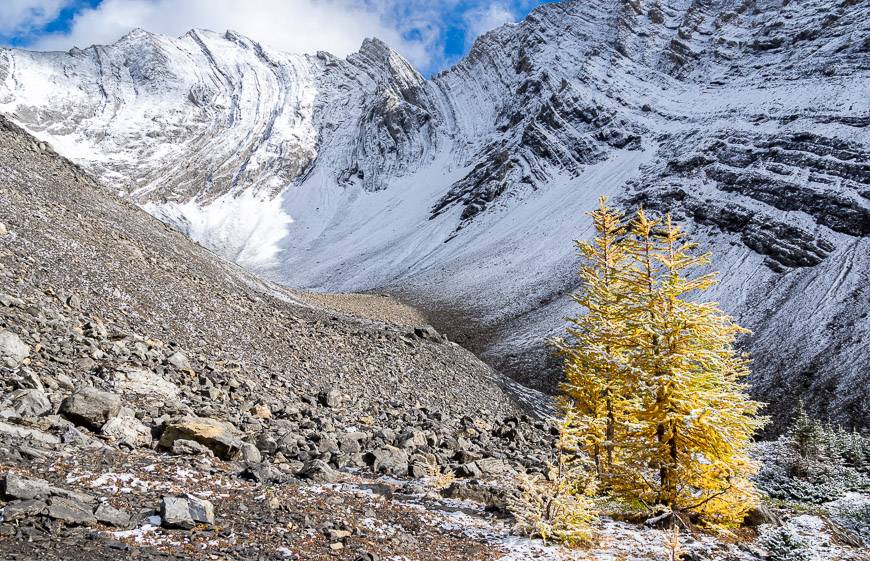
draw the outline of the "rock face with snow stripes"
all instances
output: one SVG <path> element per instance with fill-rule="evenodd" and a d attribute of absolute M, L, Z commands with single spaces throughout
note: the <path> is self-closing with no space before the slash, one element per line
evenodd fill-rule
<path fill-rule="evenodd" d="M 346 60 L 326 54 L 294 55 L 278 52 L 232 32 L 192 31 L 178 40 L 135 30 L 113 45 L 55 54 L 0 49 L 0 110 L 106 182 L 120 188 L 154 214 L 244 266 L 291 285 L 331 290 L 375 290 L 395 292 L 429 310 L 440 327 L 525 383 L 552 388 L 554 370 L 541 340 L 560 331 L 564 315 L 575 312 L 567 294 L 575 288 L 577 259 L 569 240 L 591 235 L 585 213 L 602 193 L 627 206 L 672 211 L 715 255 L 714 267 L 724 274 L 714 296 L 755 333 L 744 342 L 756 358 L 754 388 L 781 423 L 801 395 L 814 413 L 850 424 L 866 425 L 870 363 L 870 102 L 870 7 L 860 2 L 745 0 L 644 1 L 588 0 L 543 5 L 522 22 L 486 33 L 458 65 L 427 80 L 381 41 L 368 40 Z"/>

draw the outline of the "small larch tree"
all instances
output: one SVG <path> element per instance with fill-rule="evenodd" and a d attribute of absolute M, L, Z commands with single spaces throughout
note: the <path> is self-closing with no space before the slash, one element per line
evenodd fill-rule
<path fill-rule="evenodd" d="M 629 263 L 629 254 L 622 240 L 626 233 L 623 214 L 607 206 L 603 197 L 597 210 L 590 213 L 597 234 L 592 242 L 574 242 L 586 260 L 579 273 L 585 290 L 573 296 L 574 300 L 586 310 L 585 314 L 569 319 L 568 333 L 574 341 L 568 345 L 562 339 L 556 342 L 557 349 L 565 359 L 565 382 L 561 385 L 571 413 L 570 433 L 585 448 L 599 478 L 604 482 L 612 475 L 615 463 L 614 452 L 616 440 L 625 438 L 622 422 L 627 417 L 624 413 L 630 391 L 626 386 L 624 351 L 629 345 L 627 297 L 625 271 Z"/>
<path fill-rule="evenodd" d="M 758 469 L 747 453 L 752 436 L 766 421 L 757 414 L 763 405 L 749 398 L 745 378 L 749 374 L 748 357 L 734 348 L 737 335 L 747 332 L 713 302 L 702 302 L 701 295 L 716 283 L 715 273 L 695 274 L 696 270 L 709 264 L 711 254 L 701 253 L 669 216 L 653 220 L 641 209 L 629 224 L 602 199 L 598 211 L 591 213 L 597 236 L 592 244 L 579 244 L 587 262 L 580 271 L 584 289 L 575 298 L 585 312 L 571 321 L 570 340 L 558 346 L 565 360 L 565 406 L 576 420 L 569 429 L 584 438 L 604 485 L 615 496 L 641 504 L 663 506 L 677 512 L 698 515 L 709 524 L 726 526 L 740 521 L 757 498 L 749 477 Z"/>

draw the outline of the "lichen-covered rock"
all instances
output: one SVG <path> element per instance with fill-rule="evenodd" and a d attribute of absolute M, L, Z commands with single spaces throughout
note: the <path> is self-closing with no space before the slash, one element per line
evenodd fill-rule
<path fill-rule="evenodd" d="M 241 450 L 242 442 L 238 437 L 233 426 L 225 422 L 210 418 L 192 417 L 185 417 L 166 425 L 159 442 L 160 446 L 167 449 L 172 448 L 174 442 L 179 439 L 195 441 L 210 449 L 217 456 L 228 461 L 238 457 Z"/>
<path fill-rule="evenodd" d="M 151 430 L 136 418 L 128 415 L 114 417 L 105 423 L 101 430 L 101 434 L 107 436 L 119 444 L 123 444 L 132 448 L 143 447 L 149 446 L 152 442 L 152 437 Z"/>

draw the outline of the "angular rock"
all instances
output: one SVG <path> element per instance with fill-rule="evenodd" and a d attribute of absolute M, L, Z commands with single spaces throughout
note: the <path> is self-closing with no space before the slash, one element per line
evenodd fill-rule
<path fill-rule="evenodd" d="M 62 521 L 69 525 L 95 525 L 97 520 L 89 506 L 74 500 L 58 497 L 54 497 L 50 501 L 47 513 L 49 517 Z"/>
<path fill-rule="evenodd" d="M 101 432 L 102 434 L 111 438 L 119 444 L 124 444 L 132 448 L 151 446 L 152 440 L 151 430 L 133 416 L 119 416 L 111 419 L 102 427 Z"/>
<path fill-rule="evenodd" d="M 175 441 L 181 439 L 195 441 L 210 449 L 218 457 L 225 460 L 234 460 L 240 455 L 241 441 L 234 433 L 234 427 L 227 423 L 210 418 L 198 417 L 185 417 L 177 421 L 170 423 L 164 430 L 159 443 L 162 448 L 171 449 Z"/>
<path fill-rule="evenodd" d="M 83 387 L 61 402 L 60 413 L 75 424 L 85 426 L 95 431 L 99 431 L 108 420 L 118 415 L 121 408 L 121 398 L 115 394 L 98 390 L 90 387 Z"/>
<path fill-rule="evenodd" d="M 191 370 L 191 365 L 187 356 L 183 353 L 179 352 L 175 352 L 166 359 L 167 363 L 173 366 L 179 370 Z"/>
<path fill-rule="evenodd" d="M 164 497 L 161 502 L 161 512 L 162 525 L 168 528 L 191 529 L 198 524 L 214 525 L 215 520 L 213 504 L 209 501 L 202 499 L 190 494 L 180 497 Z"/>
<path fill-rule="evenodd" d="M 25 389 L 13 393 L 11 397 L 12 408 L 20 417 L 38 417 L 46 414 L 52 411 L 53 407 L 51 402 L 46 394 L 42 391 L 38 389 Z"/>
<path fill-rule="evenodd" d="M 297 476 L 317 482 L 324 483 L 334 482 L 337 478 L 336 472 L 323 461 L 318 459 L 306 461 Z"/>
<path fill-rule="evenodd" d="M 185 497 L 188 501 L 188 506 L 191 517 L 195 523 L 200 524 L 214 525 L 215 521 L 214 506 L 210 501 L 199 498 L 191 494 L 186 494 Z"/>
<path fill-rule="evenodd" d="M 164 497 L 161 502 L 160 514 L 163 526 L 169 528 L 173 528 L 189 530 L 195 527 L 195 523 L 191 514 L 188 500 L 183 497 Z"/>
<path fill-rule="evenodd" d="M 30 346 L 25 343 L 19 336 L 12 332 L 7 330 L 2 330 L 0 333 L 0 365 L 4 365 L 13 368 L 18 366 L 30 355 Z"/>
<path fill-rule="evenodd" d="M 2 487 L 3 495 L 8 499 L 17 499 L 28 500 L 42 497 L 46 497 L 50 495 L 50 486 L 47 481 L 39 479 L 30 479 L 24 478 L 12 472 L 6 472 Z"/>
<path fill-rule="evenodd" d="M 129 527 L 131 519 L 131 515 L 126 511 L 114 508 L 106 503 L 102 503 L 96 510 L 94 515 L 98 522 L 119 528 L 125 528 Z"/>
<path fill-rule="evenodd" d="M 408 456 L 405 451 L 395 447 L 388 445 L 371 452 L 367 456 L 367 460 L 371 464 L 372 470 L 378 473 L 384 473 L 392 475 L 407 475 L 408 471 Z"/>
<path fill-rule="evenodd" d="M 1 511 L 3 522 L 10 522 L 39 515 L 44 514 L 49 504 L 44 500 L 24 500 L 22 501 L 15 501 L 8 503 Z"/>

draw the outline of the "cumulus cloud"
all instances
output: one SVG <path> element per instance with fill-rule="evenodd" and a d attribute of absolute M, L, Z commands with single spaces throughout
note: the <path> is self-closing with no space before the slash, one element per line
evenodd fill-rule
<path fill-rule="evenodd" d="M 28 34 L 33 30 L 41 27 L 57 18 L 63 8 L 71 4 L 71 0 L 0 0 L 0 35 Z"/>
<path fill-rule="evenodd" d="M 157 33 L 180 36 L 192 28 L 205 28 L 220 32 L 230 29 L 275 48 L 291 52 L 312 52 L 323 50 L 342 57 L 356 51 L 365 37 L 378 37 L 401 53 L 413 64 L 424 71 L 434 70 L 445 63 L 444 41 L 447 27 L 463 26 L 468 46 L 480 34 L 506 22 L 517 20 L 517 12 L 532 0 L 258 0 L 105 0 L 93 7 L 86 5 L 77 11 L 66 31 L 36 35 L 26 46 L 39 50 L 67 50 L 75 46 L 83 48 L 91 45 L 112 43 L 135 27 Z M 65 5 L 80 4 L 80 0 L 0 0 L 0 32 L 5 24 L 12 31 L 20 30 L 22 25 L 36 27 L 53 19 Z"/>
<path fill-rule="evenodd" d="M 242 0 L 106 0 L 94 8 L 86 8 L 76 15 L 68 33 L 44 35 L 31 46 L 40 50 L 59 50 L 113 42 L 133 28 L 139 27 L 157 33 L 181 35 L 192 28 L 204 28 L 220 31 L 231 29 L 280 49 L 293 52 L 331 51 L 338 55 L 345 55 L 357 49 L 366 36 L 377 36 L 400 49 L 411 61 L 425 62 L 425 50 L 419 42 L 405 40 L 396 29 L 388 26 L 377 9 L 346 0 L 260 0 L 253 2 Z"/>
<path fill-rule="evenodd" d="M 465 29 L 466 47 L 470 47 L 476 38 L 489 31 L 507 23 L 512 23 L 516 21 L 516 14 L 512 8 L 504 3 L 493 2 L 487 5 L 476 7 L 465 12 L 463 17 L 466 25 Z"/>

